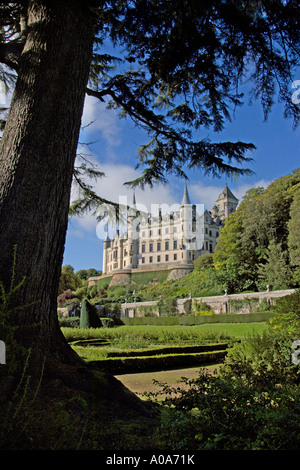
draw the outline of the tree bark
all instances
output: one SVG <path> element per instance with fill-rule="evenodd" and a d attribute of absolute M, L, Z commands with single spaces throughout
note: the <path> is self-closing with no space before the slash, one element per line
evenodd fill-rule
<path fill-rule="evenodd" d="M 86 1 L 52 1 L 29 2 L 27 39 L 19 61 L 18 76 L 9 114 L 0 146 L 0 279 L 8 292 L 11 280 L 13 246 L 17 245 L 17 260 L 15 268 L 15 284 L 25 276 L 25 282 L 12 296 L 10 308 L 9 323 L 16 327 L 16 336 L 21 344 L 32 349 L 35 354 L 68 361 L 73 357 L 60 331 L 57 316 L 57 294 L 67 228 L 69 203 L 73 167 L 75 159 L 95 31 L 95 20 Z"/>

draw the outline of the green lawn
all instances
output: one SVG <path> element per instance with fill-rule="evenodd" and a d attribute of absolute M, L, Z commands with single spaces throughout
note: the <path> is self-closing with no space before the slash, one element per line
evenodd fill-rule
<path fill-rule="evenodd" d="M 260 334 L 264 331 L 266 327 L 266 323 L 260 322 L 258 323 L 250 323 L 242 324 L 244 323 L 212 324 L 205 324 L 193 327 L 194 328 L 198 328 L 203 331 L 208 330 L 208 331 L 221 332 L 228 335 L 239 338 L 244 338 L 250 336 L 257 335 L 255 334 Z"/>
<path fill-rule="evenodd" d="M 62 328 L 63 333 L 69 342 L 77 340 L 93 338 L 107 340 L 112 342 L 126 340 L 133 343 L 137 342 L 141 339 L 150 345 L 154 343 L 165 344 L 172 342 L 190 341 L 193 342 L 219 337 L 221 339 L 230 336 L 236 338 L 245 338 L 254 334 L 260 334 L 266 327 L 266 323 L 261 322 L 259 323 L 214 323 L 191 326 L 184 326 L 180 325 L 168 326 L 143 325 L 137 326 L 120 326 L 112 328 L 92 328 L 88 329 L 68 328 Z"/>

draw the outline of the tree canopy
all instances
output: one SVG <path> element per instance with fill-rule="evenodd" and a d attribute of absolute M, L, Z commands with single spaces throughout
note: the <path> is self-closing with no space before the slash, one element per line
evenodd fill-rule
<path fill-rule="evenodd" d="M 246 195 L 237 210 L 225 221 L 225 225 L 221 232 L 213 258 L 218 278 L 230 292 L 237 292 L 249 289 L 258 290 L 265 290 L 268 283 L 273 290 L 278 289 L 294 287 L 299 285 L 299 271 L 300 267 L 299 250 L 300 233 L 299 228 L 299 193 L 300 169 L 296 169 L 292 174 L 286 175 L 276 180 L 265 189 L 261 188 L 252 188 Z"/>
<path fill-rule="evenodd" d="M 129 117 L 135 124 L 148 132 L 150 139 L 139 148 L 137 166 L 143 168 L 142 174 L 131 185 L 151 185 L 157 182 L 166 182 L 168 174 L 173 173 L 181 177 L 186 175 L 186 169 L 196 167 L 206 174 L 233 176 L 252 173 L 245 166 L 251 158 L 249 152 L 255 148 L 254 143 L 210 140 L 205 133 L 209 130 L 217 135 L 234 116 L 235 109 L 243 104 L 243 84 L 251 83 L 250 99 L 260 99 L 266 119 L 276 98 L 284 104 L 284 116 L 293 118 L 294 125 L 299 124 L 299 106 L 292 102 L 290 89 L 295 69 L 299 64 L 299 20 L 298 5 L 296 1 L 266 1 L 244 2 L 232 0 L 222 1 L 188 1 L 136 0 L 132 2 L 120 0 L 103 2 L 93 1 L 87 2 L 87 6 L 96 17 L 96 27 L 87 94 L 107 103 L 108 107 L 117 109 L 122 117 Z M 0 61 L 18 74 L 19 58 L 28 33 L 27 22 L 27 10 L 31 1 L 1 3 L 0 18 Z M 95 194 L 91 186 L 86 181 L 86 175 L 92 179 L 104 174 L 84 159 L 74 169 L 74 181 L 78 183 L 82 197 L 73 204 L 71 213 L 83 211 L 97 205 L 110 202 Z M 1 71 L 7 85 L 11 76 L 2 67 Z M 80 1 L 71 7 L 79 9 Z"/>

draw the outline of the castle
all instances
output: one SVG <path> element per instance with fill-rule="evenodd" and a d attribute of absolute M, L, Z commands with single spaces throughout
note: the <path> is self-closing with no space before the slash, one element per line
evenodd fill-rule
<path fill-rule="evenodd" d="M 238 200 L 226 185 L 225 189 L 219 196 L 211 211 L 205 210 L 203 205 L 200 206 L 202 211 L 198 212 L 199 205 L 192 204 L 189 196 L 186 183 L 181 204 L 177 205 L 178 210 L 165 214 L 159 210 L 157 215 L 138 210 L 134 194 L 132 204 L 128 212 L 126 233 L 121 234 L 118 229 L 113 239 L 109 238 L 108 230 L 103 244 L 103 275 L 111 275 L 118 278 L 118 283 L 127 283 L 131 272 L 162 270 L 171 270 L 171 278 L 179 278 L 185 275 L 193 269 L 193 261 L 203 254 L 213 252 L 215 248 L 220 231 L 224 224 L 225 219 L 235 210 L 238 204 Z"/>

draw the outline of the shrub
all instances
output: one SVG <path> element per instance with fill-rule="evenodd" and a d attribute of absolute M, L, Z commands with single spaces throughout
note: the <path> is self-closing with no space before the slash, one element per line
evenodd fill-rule
<path fill-rule="evenodd" d="M 275 311 L 279 313 L 292 314 L 298 315 L 299 318 L 300 316 L 300 289 L 296 289 L 295 293 L 285 296 L 281 298 L 277 299 L 274 309 Z"/>
<path fill-rule="evenodd" d="M 64 307 L 66 303 L 67 300 L 70 300 L 75 298 L 75 294 L 69 289 L 68 289 L 58 296 L 58 303 L 59 307 Z"/>
<path fill-rule="evenodd" d="M 63 317 L 59 318 L 59 323 L 60 327 L 77 328 L 81 327 L 80 326 L 80 317 Z"/>
<path fill-rule="evenodd" d="M 175 312 L 176 314 L 177 308 L 177 302 L 175 298 L 172 298 L 168 299 L 160 300 L 157 305 L 159 313 L 162 316 L 170 316 L 174 315 Z"/>
<path fill-rule="evenodd" d="M 292 347 L 293 339 L 283 331 L 273 331 L 267 330 L 260 335 L 254 336 L 240 343 L 235 345 L 229 353 L 226 364 L 224 368 L 224 374 L 241 378 L 250 386 L 263 387 L 267 384 L 270 385 L 294 383 L 299 383 L 300 374 L 299 366 L 292 363 L 292 355 L 293 351 Z"/>
<path fill-rule="evenodd" d="M 111 318 L 100 318 L 101 323 L 102 327 L 106 328 L 110 328 L 114 327 L 114 320 Z"/>
<path fill-rule="evenodd" d="M 149 306 L 142 306 L 138 308 L 138 314 L 139 314 L 145 317 L 152 317 L 157 316 L 158 310 L 158 306 L 156 305 L 151 305 Z"/>
<path fill-rule="evenodd" d="M 202 369 L 197 379 L 192 380 L 182 379 L 184 386 L 173 388 L 161 383 L 162 390 L 155 396 L 168 395 L 163 402 L 164 407 L 159 426 L 156 430 L 157 446 L 162 449 L 176 449 L 176 451 L 192 450 L 295 450 L 299 448 L 300 442 L 299 426 L 300 422 L 300 392 L 298 388 L 284 386 L 275 388 L 270 385 L 263 389 L 248 386 L 241 378 L 233 380 L 229 377 L 214 376 Z M 152 393 L 147 395 L 155 398 Z"/>
<path fill-rule="evenodd" d="M 80 320 L 80 328 L 93 328 L 102 327 L 100 319 L 96 313 L 95 307 L 90 304 L 90 302 L 86 299 L 84 299 L 82 303 L 81 309 Z"/>

